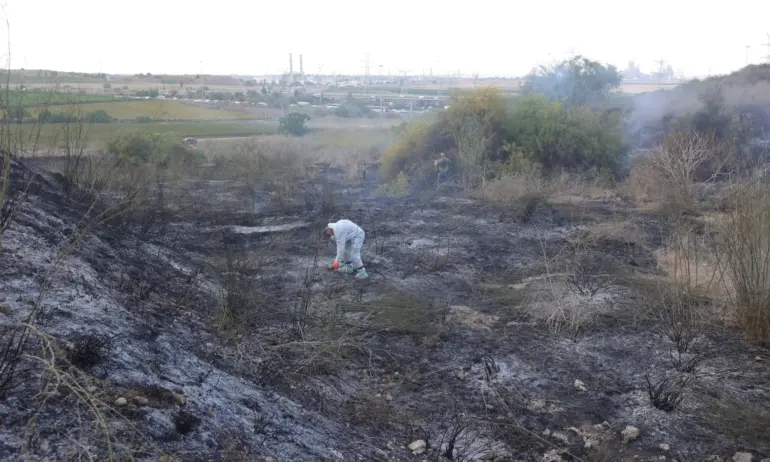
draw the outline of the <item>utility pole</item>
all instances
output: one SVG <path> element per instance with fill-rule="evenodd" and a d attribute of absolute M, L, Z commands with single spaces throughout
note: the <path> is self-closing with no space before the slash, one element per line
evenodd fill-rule
<path fill-rule="evenodd" d="M 769 64 L 770 62 L 770 34 L 767 34 L 768 40 L 768 42 L 764 44 L 768 49 L 768 53 L 764 58 Z"/>
<path fill-rule="evenodd" d="M 661 83 L 664 72 L 664 66 L 665 62 L 663 58 L 659 59 L 661 60 L 655 61 L 658 66 L 658 82 Z"/>
<path fill-rule="evenodd" d="M 300 78 L 302 81 L 304 78 L 303 60 L 303 56 L 301 53 L 299 56 L 299 64 L 300 68 L 299 72 Z"/>

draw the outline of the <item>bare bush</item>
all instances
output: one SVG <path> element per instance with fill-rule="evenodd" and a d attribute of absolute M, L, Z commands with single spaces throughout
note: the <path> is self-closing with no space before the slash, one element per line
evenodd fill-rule
<path fill-rule="evenodd" d="M 221 266 L 215 269 L 223 283 L 223 292 L 220 299 L 218 326 L 223 332 L 231 332 L 236 331 L 246 326 L 267 321 L 275 313 L 271 308 L 276 300 L 283 295 L 285 281 L 282 273 L 275 276 L 264 276 L 260 274 L 261 268 L 267 268 L 273 265 L 273 256 L 269 246 L 257 253 L 236 253 L 225 238 L 224 243 L 224 260 Z"/>
<path fill-rule="evenodd" d="M 575 249 L 575 255 L 568 264 L 567 279 L 568 282 L 580 295 L 593 297 L 606 288 L 611 284 L 610 272 L 612 268 L 609 262 L 603 256 L 589 252 L 582 248 Z"/>
<path fill-rule="evenodd" d="M 672 132 L 663 141 L 646 154 L 640 162 L 632 168 L 630 180 L 633 195 L 640 199 L 648 199 L 661 201 L 668 205 L 691 210 L 696 201 L 694 185 L 695 175 L 701 167 L 714 160 L 715 150 L 715 143 L 709 138 L 694 132 Z M 720 168 L 711 165 L 713 172 L 717 172 Z"/>
<path fill-rule="evenodd" d="M 687 373 L 696 372 L 700 363 L 706 359 L 705 353 L 702 349 L 704 332 L 709 316 L 708 308 L 709 302 L 703 297 L 692 293 L 686 288 L 669 285 L 660 285 L 653 299 L 649 301 L 650 312 L 657 321 L 662 332 L 672 345 L 670 352 L 671 363 L 676 370 Z"/>
<path fill-rule="evenodd" d="M 736 320 L 750 337 L 759 341 L 770 341 L 770 185 L 759 179 L 732 187 L 727 196 L 728 212 L 717 223 L 713 241 L 713 248 L 726 275 L 724 279 Z"/>
<path fill-rule="evenodd" d="M 684 398 L 692 377 L 688 376 L 665 377 L 653 383 L 648 373 L 645 377 L 648 394 L 651 403 L 654 407 L 665 412 L 672 412 L 680 405 Z"/>

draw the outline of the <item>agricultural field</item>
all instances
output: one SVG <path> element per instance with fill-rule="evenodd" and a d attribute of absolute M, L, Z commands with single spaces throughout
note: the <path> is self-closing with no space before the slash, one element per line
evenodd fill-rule
<path fill-rule="evenodd" d="M 163 133 L 180 138 L 189 137 L 200 138 L 245 137 L 261 135 L 275 132 L 276 124 L 254 121 L 228 122 L 203 121 L 205 122 L 177 122 L 86 124 L 84 128 L 84 134 L 89 143 L 102 143 L 129 134 L 140 134 Z M 40 125 L 11 126 L 13 137 L 32 140 L 38 136 L 44 145 L 50 141 L 55 143 L 62 138 L 62 134 L 67 125 L 64 124 L 44 124 Z"/>
<path fill-rule="evenodd" d="M 110 102 L 86 103 L 81 103 L 69 106 L 65 109 L 43 106 L 38 106 L 29 111 L 35 116 L 45 109 L 53 111 L 75 109 L 83 113 L 87 113 L 101 110 L 106 112 L 111 117 L 122 120 L 133 120 L 139 118 L 149 118 L 155 121 L 193 121 L 216 120 L 250 119 L 255 117 L 247 113 L 235 111 L 214 109 L 196 106 L 173 100 L 134 100 Z"/>

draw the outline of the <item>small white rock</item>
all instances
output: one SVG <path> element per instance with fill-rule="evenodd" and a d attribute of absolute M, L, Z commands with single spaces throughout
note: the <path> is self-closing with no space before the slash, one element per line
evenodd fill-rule
<path fill-rule="evenodd" d="M 607 430 L 611 428 L 610 424 L 606 421 L 605 421 L 600 424 L 596 424 L 592 427 L 596 430 L 602 431 Z"/>
<path fill-rule="evenodd" d="M 574 382 L 574 388 L 580 391 L 584 391 L 583 392 L 587 390 L 584 384 L 581 380 L 576 379 Z"/>
<path fill-rule="evenodd" d="M 543 455 L 543 462 L 559 462 L 563 460 L 560 453 L 555 449 L 552 449 Z"/>
<path fill-rule="evenodd" d="M 627 443 L 638 438 L 640 434 L 640 429 L 630 425 L 625 427 L 625 429 L 621 433 L 623 443 Z"/>
<path fill-rule="evenodd" d="M 551 437 L 565 444 L 569 444 L 569 439 L 567 435 L 561 432 L 552 432 Z"/>
<path fill-rule="evenodd" d="M 736 452 L 732 458 L 732 462 L 752 462 L 754 456 L 750 453 L 742 452 Z"/>
<path fill-rule="evenodd" d="M 416 440 L 408 445 L 407 448 L 415 454 L 422 454 L 426 449 L 426 442 L 423 440 Z"/>
<path fill-rule="evenodd" d="M 122 397 L 116 398 L 115 405 L 121 407 L 127 405 L 127 401 L 126 398 Z"/>
<path fill-rule="evenodd" d="M 659 445 L 659 448 L 663 451 L 670 451 L 670 445 L 665 443 L 663 443 Z"/>

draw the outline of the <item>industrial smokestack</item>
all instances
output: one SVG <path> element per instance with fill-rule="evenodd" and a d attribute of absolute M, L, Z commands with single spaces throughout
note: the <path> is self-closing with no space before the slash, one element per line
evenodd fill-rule
<path fill-rule="evenodd" d="M 293 72 L 293 60 L 292 53 L 289 53 L 289 73 L 292 80 L 294 75 Z"/>
<path fill-rule="evenodd" d="M 303 65 L 303 56 L 301 53 L 299 56 L 299 70 L 300 76 L 304 76 Z"/>

